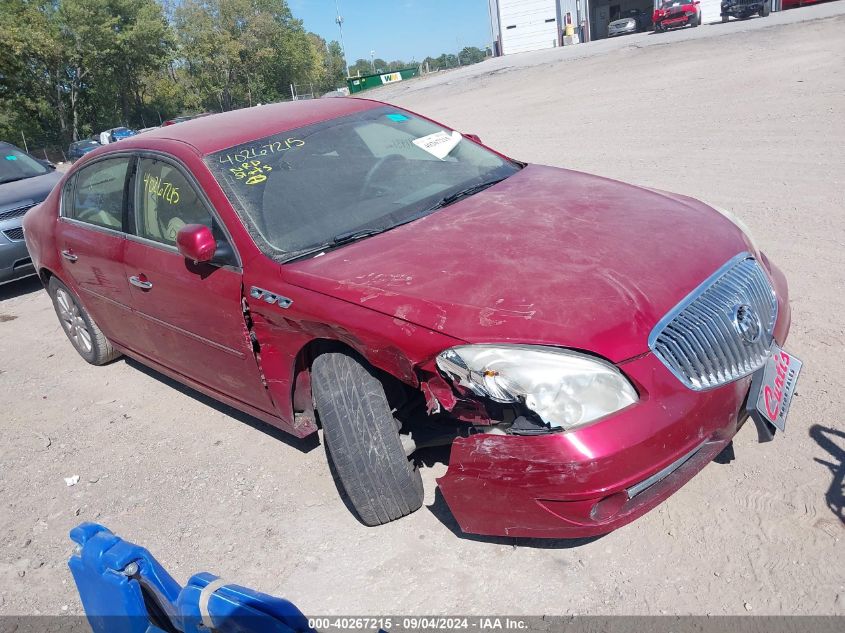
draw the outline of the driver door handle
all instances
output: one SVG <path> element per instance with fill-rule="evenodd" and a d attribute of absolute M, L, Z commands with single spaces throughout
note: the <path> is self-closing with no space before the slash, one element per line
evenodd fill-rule
<path fill-rule="evenodd" d="M 74 262 L 78 260 L 78 256 L 77 256 L 70 250 L 62 250 L 61 253 L 62 257 L 71 262 Z"/>
<path fill-rule="evenodd" d="M 142 276 L 129 276 L 129 282 L 133 285 L 142 289 L 147 290 L 151 289 L 153 286 L 152 282 L 148 281 L 145 276 L 141 275 Z"/>

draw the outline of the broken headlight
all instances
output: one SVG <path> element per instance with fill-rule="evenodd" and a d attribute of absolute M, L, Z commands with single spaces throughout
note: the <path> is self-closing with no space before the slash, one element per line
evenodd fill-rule
<path fill-rule="evenodd" d="M 620 410 L 637 401 L 638 397 L 632 385 L 617 368 L 606 362 L 584 354 L 545 346 L 519 345 L 478 344 L 452 347 L 439 354 L 436 359 L 437 367 L 455 383 L 478 395 L 500 403 L 521 403 L 552 428 L 568 430 L 581 426 Z"/>

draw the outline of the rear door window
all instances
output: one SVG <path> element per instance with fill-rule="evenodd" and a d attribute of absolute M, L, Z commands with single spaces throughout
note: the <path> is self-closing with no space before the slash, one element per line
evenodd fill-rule
<path fill-rule="evenodd" d="M 73 205 L 66 211 L 70 218 L 92 225 L 120 231 L 123 230 L 124 191 L 130 158 L 126 156 L 99 161 L 80 170 L 76 175 L 73 189 Z"/>

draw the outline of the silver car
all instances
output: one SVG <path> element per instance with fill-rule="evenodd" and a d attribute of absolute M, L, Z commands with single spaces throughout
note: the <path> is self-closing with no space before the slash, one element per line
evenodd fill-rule
<path fill-rule="evenodd" d="M 644 31 L 648 30 L 648 25 L 649 17 L 643 11 L 633 9 L 625 11 L 621 17 L 609 23 L 608 28 L 608 37 L 612 37 L 622 35 Z"/>
<path fill-rule="evenodd" d="M 22 223 L 24 214 L 31 208 L 44 200 L 61 177 L 54 167 L 45 161 L 39 161 L 13 145 L 0 141 L 0 284 L 13 281 L 36 273 L 24 242 Z"/>

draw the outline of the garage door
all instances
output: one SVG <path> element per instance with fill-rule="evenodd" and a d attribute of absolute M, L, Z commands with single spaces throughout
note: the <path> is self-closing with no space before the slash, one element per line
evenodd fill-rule
<path fill-rule="evenodd" d="M 702 24 L 706 24 L 720 21 L 721 4 L 721 0 L 700 0 L 700 5 L 702 21 Z"/>
<path fill-rule="evenodd" d="M 509 54 L 554 47 L 557 43 L 558 31 L 556 13 L 556 5 L 554 0 L 500 0 L 499 4 L 500 26 L 502 37 L 503 54 Z"/>

